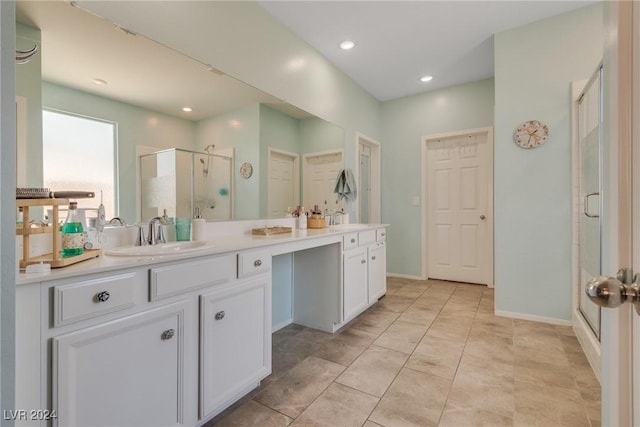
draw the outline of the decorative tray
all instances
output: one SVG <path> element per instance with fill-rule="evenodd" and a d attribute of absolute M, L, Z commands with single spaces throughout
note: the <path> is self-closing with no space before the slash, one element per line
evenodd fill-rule
<path fill-rule="evenodd" d="M 292 229 L 291 227 L 273 226 L 275 227 L 268 227 L 252 229 L 252 235 L 269 235 L 278 234 L 291 233 Z"/>

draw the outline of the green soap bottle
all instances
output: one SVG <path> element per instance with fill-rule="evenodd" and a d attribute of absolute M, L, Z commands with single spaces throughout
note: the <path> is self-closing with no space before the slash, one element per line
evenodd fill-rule
<path fill-rule="evenodd" d="M 71 257 L 83 254 L 84 242 L 83 228 L 78 216 L 77 209 L 77 202 L 70 202 L 68 214 L 67 218 L 61 229 L 61 242 L 62 249 L 61 253 L 63 258 Z"/>

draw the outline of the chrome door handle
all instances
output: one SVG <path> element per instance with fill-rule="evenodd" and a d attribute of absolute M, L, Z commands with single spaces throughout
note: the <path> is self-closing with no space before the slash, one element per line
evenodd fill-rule
<path fill-rule="evenodd" d="M 589 208 L 588 210 L 589 204 L 589 198 L 593 196 L 599 196 L 599 192 L 593 192 L 591 193 L 586 194 L 585 193 L 583 205 L 584 203 L 584 215 L 590 218 L 599 218 L 600 214 L 593 214 L 589 213 Z"/>
<path fill-rule="evenodd" d="M 593 278 L 586 286 L 585 291 L 590 300 L 602 307 L 609 308 L 617 308 L 623 303 L 628 301 L 634 304 L 636 312 L 640 315 L 640 287 L 638 274 L 634 276 L 630 269 L 622 269 L 618 271 L 617 277 L 598 276 Z"/>

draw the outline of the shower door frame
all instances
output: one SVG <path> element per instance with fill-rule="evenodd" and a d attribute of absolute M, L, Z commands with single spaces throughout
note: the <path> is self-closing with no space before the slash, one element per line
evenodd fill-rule
<path fill-rule="evenodd" d="M 594 331 L 580 310 L 579 292 L 584 292 L 584 284 L 581 280 L 580 247 L 580 231 L 579 226 L 581 217 L 584 213 L 583 208 L 583 199 L 581 195 L 581 154 L 579 110 L 580 99 L 596 76 L 600 74 L 602 63 L 597 66 L 595 71 L 590 79 L 572 82 L 571 86 L 572 102 L 572 174 L 573 178 L 572 221 L 573 240 L 572 245 L 572 269 L 573 273 L 572 300 L 572 324 L 577 337 L 590 364 L 596 376 L 600 380 L 601 366 L 601 347 L 599 335 L 601 334 L 601 315 L 599 321 L 599 332 Z M 602 158 L 600 158 L 600 182 L 603 178 L 602 165 Z M 599 200 L 603 200 L 602 193 Z M 600 156 L 602 156 L 601 147 L 600 148 Z"/>

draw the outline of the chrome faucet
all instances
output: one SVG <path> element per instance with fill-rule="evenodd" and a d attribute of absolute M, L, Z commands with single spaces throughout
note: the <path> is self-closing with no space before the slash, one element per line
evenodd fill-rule
<path fill-rule="evenodd" d="M 166 242 L 163 231 L 163 225 L 167 222 L 161 217 L 153 217 L 149 222 L 148 236 L 147 241 L 149 245 L 153 245 Z"/>

